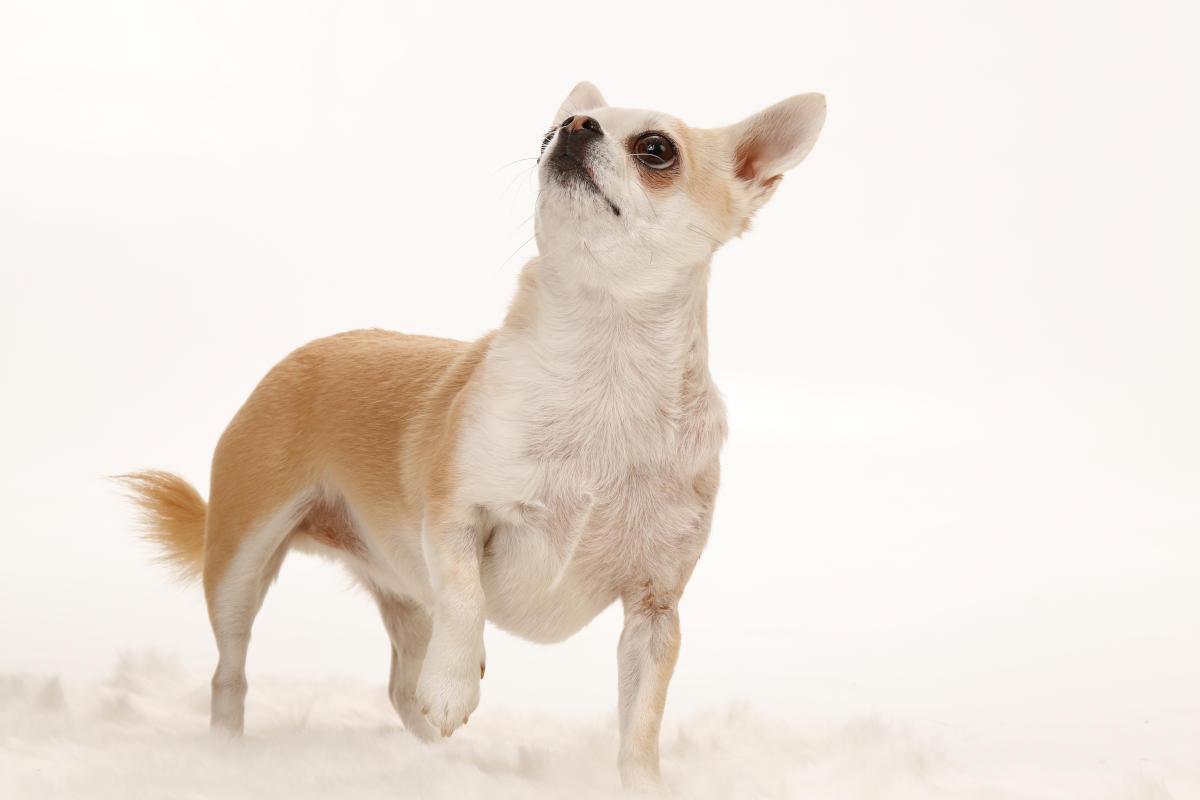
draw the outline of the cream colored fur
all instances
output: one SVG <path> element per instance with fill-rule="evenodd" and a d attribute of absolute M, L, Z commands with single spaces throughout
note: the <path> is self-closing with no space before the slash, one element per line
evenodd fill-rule
<path fill-rule="evenodd" d="M 264 378 L 222 436 L 214 456 L 209 507 L 183 480 L 160 472 L 127 477 L 155 536 L 184 571 L 201 569 L 220 660 L 213 681 L 213 727 L 236 734 L 243 729 L 246 651 L 254 618 L 288 548 L 298 547 L 340 560 L 377 598 L 393 647 L 389 695 L 408 728 L 422 738 L 451 734 L 477 707 L 484 666 L 484 620 L 532 640 L 550 642 L 568 637 L 616 599 L 624 604 L 625 624 L 618 651 L 621 776 L 629 787 L 659 787 L 658 738 L 667 689 L 679 647 L 678 602 L 709 534 L 725 429 L 724 410 L 707 367 L 706 291 L 711 256 L 722 243 L 745 230 L 753 213 L 777 188 L 780 175 L 810 151 L 825 116 L 820 95 L 796 96 L 727 129 L 696 130 L 663 113 L 607 107 L 595 86 L 579 84 L 555 116 L 539 168 L 541 188 L 535 220 L 539 255 L 525 267 L 508 316 L 498 331 L 474 343 L 362 330 L 312 342 L 289 355 Z M 677 157 L 669 169 L 654 169 L 632 152 L 645 131 L 656 131 L 674 142 Z M 567 156 L 572 143 L 582 148 L 574 164 Z"/>

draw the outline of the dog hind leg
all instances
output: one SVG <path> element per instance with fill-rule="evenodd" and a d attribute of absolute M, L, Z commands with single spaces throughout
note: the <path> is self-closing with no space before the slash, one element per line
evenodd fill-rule
<path fill-rule="evenodd" d="M 415 699 L 415 691 L 432 630 L 430 615 L 415 603 L 393 594 L 375 591 L 375 595 L 391 644 L 391 667 L 389 679 L 389 696 L 406 729 L 422 740 L 430 741 L 437 738 L 437 732 L 422 715 Z"/>
<path fill-rule="evenodd" d="M 245 665 L 253 623 L 269 587 L 274 580 L 288 549 L 288 538 L 296 524 L 296 503 L 289 504 L 258 525 L 225 524 L 215 502 L 208 521 L 204 581 L 209 614 L 219 653 L 218 665 L 212 680 L 211 725 L 213 729 L 239 736 L 244 730 L 244 705 L 247 688 Z"/>

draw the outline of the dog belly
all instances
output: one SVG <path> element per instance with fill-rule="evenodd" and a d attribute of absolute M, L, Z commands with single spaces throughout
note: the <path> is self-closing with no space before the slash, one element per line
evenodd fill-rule
<path fill-rule="evenodd" d="M 412 599 L 426 606 L 432 602 L 432 594 L 422 555 L 419 549 L 419 532 L 405 532 L 399 524 L 387 525 L 392 537 L 400 537 L 399 541 L 390 538 L 387 548 L 380 539 L 365 528 L 360 518 L 344 501 L 321 498 L 313 503 L 297 526 L 294 546 L 300 551 L 322 556 L 343 565 L 362 584 L 374 591 Z M 384 558 L 384 550 L 393 554 L 393 558 Z"/>

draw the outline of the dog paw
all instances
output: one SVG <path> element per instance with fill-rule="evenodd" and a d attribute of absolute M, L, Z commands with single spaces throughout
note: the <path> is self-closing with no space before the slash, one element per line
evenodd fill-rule
<path fill-rule="evenodd" d="M 473 663 L 466 671 L 451 671 L 441 670 L 423 671 L 418 683 L 416 699 L 424 718 L 444 737 L 448 737 L 460 726 L 466 724 L 470 715 L 478 706 L 480 695 L 480 678 Z"/>

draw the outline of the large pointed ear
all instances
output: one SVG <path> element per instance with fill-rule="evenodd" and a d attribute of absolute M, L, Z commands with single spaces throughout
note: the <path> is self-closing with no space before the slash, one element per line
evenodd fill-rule
<path fill-rule="evenodd" d="M 552 127 L 559 125 L 568 117 L 582 111 L 604 107 L 608 105 L 595 85 L 586 81 L 577 84 L 563 102 L 551 123 Z"/>
<path fill-rule="evenodd" d="M 790 97 L 725 129 L 728 145 L 733 151 L 735 177 L 745 184 L 754 200 L 752 206 L 757 207 L 770 197 L 784 172 L 800 163 L 814 146 L 825 119 L 826 109 L 825 97 L 817 92 Z"/>

